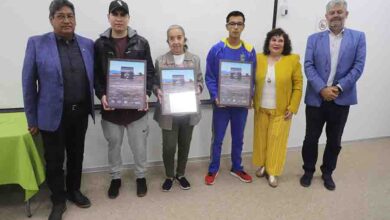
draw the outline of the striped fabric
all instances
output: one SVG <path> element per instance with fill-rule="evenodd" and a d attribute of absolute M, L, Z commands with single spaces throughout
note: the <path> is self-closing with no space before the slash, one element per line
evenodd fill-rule
<path fill-rule="evenodd" d="M 260 108 L 257 110 L 255 110 L 254 129 L 253 154 L 253 164 L 257 166 L 266 166 L 266 172 L 270 175 L 276 176 L 280 176 L 283 170 L 286 158 L 287 144 L 288 137 L 291 124 L 291 120 L 284 120 L 284 115 L 277 115 L 275 109 L 268 109 Z"/>

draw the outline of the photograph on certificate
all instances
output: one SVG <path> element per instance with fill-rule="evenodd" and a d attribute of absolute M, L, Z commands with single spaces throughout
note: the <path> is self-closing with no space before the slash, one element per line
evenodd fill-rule
<path fill-rule="evenodd" d="M 218 91 L 219 105 L 226 106 L 249 107 L 251 102 L 251 93 L 253 80 L 252 75 L 252 63 L 248 62 L 233 61 L 221 60 L 220 65 L 219 78 Z"/>
<path fill-rule="evenodd" d="M 107 86 L 107 98 L 108 104 L 110 108 L 121 109 L 144 109 L 146 100 L 146 79 L 145 75 L 146 71 L 146 61 L 140 60 L 111 59 L 110 59 L 108 67 Z"/>
<path fill-rule="evenodd" d="M 194 69 L 190 68 L 168 68 L 164 69 L 161 69 L 161 88 L 163 93 L 162 104 L 162 114 L 166 115 L 170 115 L 190 113 L 194 113 L 198 112 L 198 106 L 196 94 L 196 87 Z"/>

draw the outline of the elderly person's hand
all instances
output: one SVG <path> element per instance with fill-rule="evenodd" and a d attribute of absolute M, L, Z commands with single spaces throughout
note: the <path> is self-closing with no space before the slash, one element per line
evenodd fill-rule
<path fill-rule="evenodd" d="M 145 101 L 145 108 L 141 109 L 138 109 L 138 111 L 148 111 L 149 105 L 148 107 L 148 102 L 149 98 L 147 94 L 146 96 Z"/>
<path fill-rule="evenodd" d="M 196 95 L 200 95 L 201 94 L 203 89 L 201 85 L 199 83 L 196 87 Z"/>
<path fill-rule="evenodd" d="M 158 101 L 161 103 L 162 103 L 163 95 L 163 94 L 162 90 L 158 88 L 159 89 L 156 89 Z"/>

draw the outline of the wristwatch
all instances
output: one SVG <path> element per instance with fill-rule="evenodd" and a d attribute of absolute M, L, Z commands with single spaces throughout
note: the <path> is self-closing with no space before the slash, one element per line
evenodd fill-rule
<path fill-rule="evenodd" d="M 340 94 L 343 92 L 341 88 L 339 86 L 335 86 L 337 87 Z"/>

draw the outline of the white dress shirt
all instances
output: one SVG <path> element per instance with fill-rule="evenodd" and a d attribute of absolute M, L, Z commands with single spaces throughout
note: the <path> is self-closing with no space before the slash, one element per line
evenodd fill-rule
<path fill-rule="evenodd" d="M 338 59 L 339 55 L 341 42 L 343 37 L 344 30 L 343 30 L 337 35 L 336 35 L 331 31 L 329 29 L 329 38 L 330 48 L 331 64 L 331 68 L 329 77 L 327 81 L 327 86 L 332 86 L 334 81 L 334 78 L 335 76 L 338 63 Z M 342 89 L 340 85 L 336 85 L 341 89 Z"/>

